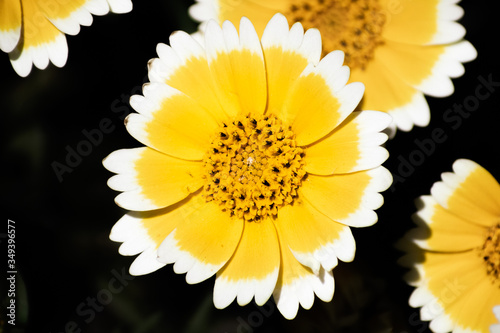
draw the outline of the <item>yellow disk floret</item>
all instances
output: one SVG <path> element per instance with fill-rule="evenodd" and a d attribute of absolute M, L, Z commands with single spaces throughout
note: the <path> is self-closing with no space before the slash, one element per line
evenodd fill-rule
<path fill-rule="evenodd" d="M 378 0 L 318 0 L 314 1 L 302 0 L 294 0 L 285 15 L 295 21 L 301 22 L 305 29 L 316 28 L 320 30 L 323 36 L 329 36 L 323 40 L 323 56 L 334 50 L 341 50 L 345 52 L 345 63 L 351 68 L 365 68 L 366 64 L 373 58 L 375 48 L 383 43 L 381 32 L 386 20 Z"/>
<path fill-rule="evenodd" d="M 306 174 L 304 170 L 304 150 L 296 145 L 294 133 L 288 128 L 284 126 L 278 118 L 272 115 L 245 115 L 237 118 L 229 124 L 223 124 L 211 142 L 210 148 L 203 161 L 205 172 L 204 198 L 208 201 L 216 201 L 224 211 L 248 221 L 256 221 L 268 216 L 276 216 L 281 206 L 292 203 L 297 196 L 297 190 Z"/>
<path fill-rule="evenodd" d="M 480 256 L 484 259 L 486 266 L 487 274 L 492 277 L 493 280 L 498 283 L 499 288 L 500 286 L 500 223 L 495 225 L 488 229 L 487 237 L 483 245 L 480 249 Z"/>

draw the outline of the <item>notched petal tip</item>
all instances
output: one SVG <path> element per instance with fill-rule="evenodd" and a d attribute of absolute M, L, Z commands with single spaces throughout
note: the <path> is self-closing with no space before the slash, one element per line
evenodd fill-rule
<path fill-rule="evenodd" d="M 107 0 L 110 8 L 110 11 L 117 14 L 122 14 L 131 12 L 133 8 L 133 4 L 132 1 L 128 0 Z"/>

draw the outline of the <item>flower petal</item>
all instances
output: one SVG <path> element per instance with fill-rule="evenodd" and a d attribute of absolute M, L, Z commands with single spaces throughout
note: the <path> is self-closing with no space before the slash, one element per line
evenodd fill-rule
<path fill-rule="evenodd" d="M 172 156 L 190 160 L 201 160 L 209 146 L 211 137 L 215 134 L 218 127 L 215 119 L 193 99 L 177 90 L 164 84 L 152 83 L 144 86 L 144 97 L 138 96 L 131 96 L 131 106 L 141 114 L 130 114 L 126 120 L 126 127 L 130 134 L 142 143 Z"/>
<path fill-rule="evenodd" d="M 109 236 L 112 241 L 124 243 L 119 247 L 119 253 L 123 255 L 134 255 L 141 253 L 134 261 L 130 268 L 131 275 L 139 275 L 148 274 L 166 265 L 157 260 L 157 251 L 160 245 L 167 236 L 180 224 L 184 223 L 185 216 L 190 214 L 194 210 L 198 208 L 197 201 L 190 196 L 182 201 L 163 209 L 145 212 L 130 212 L 123 216 L 113 227 Z"/>
<path fill-rule="evenodd" d="M 86 7 L 86 2 L 90 2 L 90 1 L 79 0 L 62 3 L 53 1 L 50 5 L 40 3 L 40 8 L 43 14 L 56 28 L 65 33 L 71 35 L 77 35 L 80 31 L 80 25 L 87 26 L 91 26 L 93 19 L 91 13 Z M 107 8 L 107 2 L 104 0 L 98 0 L 99 3 Z M 95 0 L 91 2 L 96 2 Z"/>
<path fill-rule="evenodd" d="M 159 58 L 153 59 L 148 63 L 148 72 L 149 78 L 152 83 L 165 83 L 188 96 L 194 100 L 199 102 L 202 107 L 215 117 L 219 123 L 227 120 L 227 113 L 232 114 L 233 110 L 225 110 L 220 103 L 218 99 L 218 95 L 208 64 L 205 50 L 196 40 L 186 33 L 178 31 L 170 35 L 169 39 L 171 46 L 166 45 L 161 43 L 157 45 L 157 51 Z"/>
<path fill-rule="evenodd" d="M 0 1 L 0 50 L 6 52 L 10 52 L 15 48 L 19 41 L 21 35 L 22 19 L 21 5 L 21 1 Z"/>
<path fill-rule="evenodd" d="M 450 312 L 449 317 L 456 322 L 456 326 L 462 328 L 465 332 L 475 329 L 480 332 L 488 332 L 490 325 L 495 323 L 496 319 L 492 311 L 487 311 L 498 304 L 500 299 L 500 288 L 492 288 L 492 282 L 488 279 L 484 279 L 469 289 L 469 291 L 461 297 L 460 304 L 457 301 L 457 310 L 460 309 L 460 312 L 456 316 L 452 313 L 453 309 L 445 312 Z"/>
<path fill-rule="evenodd" d="M 453 169 L 454 173 L 442 173 L 442 182 L 435 183 L 431 189 L 432 196 L 445 208 L 464 219 L 482 226 L 489 226 L 493 225 L 497 222 L 500 215 L 500 186 L 490 173 L 478 164 L 470 160 L 460 159 L 453 164 Z"/>
<path fill-rule="evenodd" d="M 301 55 L 310 63 L 316 66 L 320 60 L 322 49 L 320 32 L 316 29 L 308 29 L 304 34 L 304 28 L 300 22 L 293 23 L 291 29 L 285 16 L 279 13 L 276 13 L 267 24 L 261 39 L 261 43 L 264 50 L 276 48 L 282 49 L 285 52 L 295 52 Z M 267 67 L 272 68 L 272 66 Z M 288 69 L 293 70 L 293 68 Z"/>
<path fill-rule="evenodd" d="M 281 208 L 279 212 L 277 223 L 277 227 L 280 231 L 280 241 L 286 244 L 300 263 L 310 268 L 315 274 L 319 274 L 320 265 L 327 271 L 332 270 L 338 263 L 337 258 L 347 262 L 353 261 L 355 252 L 355 242 L 349 227 L 331 220 L 326 216 L 319 212 L 305 199 L 298 202 L 294 202 L 293 206 L 289 205 Z"/>
<path fill-rule="evenodd" d="M 276 232 L 273 223 L 269 220 L 265 220 L 260 222 L 245 222 L 243 234 L 234 254 L 224 267 L 217 274 L 214 290 L 214 303 L 217 308 L 225 308 L 236 298 L 239 305 L 247 305 L 255 296 L 255 302 L 259 305 L 263 305 L 269 298 L 272 294 L 277 281 L 280 263 L 279 248 L 279 244 Z"/>
<path fill-rule="evenodd" d="M 210 1 L 202 0 L 197 0 L 196 3 L 189 8 L 189 12 L 192 18 L 202 23 L 199 28 L 201 31 L 205 31 L 203 22 L 214 19 L 220 22 L 227 20 L 231 21 L 235 25 L 239 22 L 242 16 L 251 18 L 257 32 L 259 36 L 261 36 L 268 22 L 276 12 L 282 12 L 287 9 L 287 3 L 283 1 L 260 2 L 252 1 L 238 1 L 237 3 L 232 0 L 227 1 L 223 0 L 215 2 L 211 0 Z"/>
<path fill-rule="evenodd" d="M 113 227 L 110 235 L 110 239 L 117 242 L 123 242 L 119 249 L 119 253 L 126 256 L 141 253 L 134 261 L 129 270 L 131 275 L 142 275 L 150 273 L 162 268 L 166 264 L 156 261 L 158 244 L 148 235 L 148 231 L 152 224 L 150 221 L 155 218 L 149 218 L 144 215 L 148 213 L 142 213 L 129 212 L 120 219 Z M 165 225 L 160 228 L 156 225 L 156 229 L 160 229 L 164 234 L 163 230 L 167 231 L 165 238 L 171 230 Z"/>
<path fill-rule="evenodd" d="M 456 215 L 444 208 L 431 196 L 420 196 L 421 203 L 421 207 L 418 212 L 414 215 L 414 221 L 420 226 L 408 233 L 408 237 L 414 241 L 420 247 L 431 251 L 448 252 L 457 252 L 469 250 L 481 246 L 484 242 L 484 228 L 478 225 L 469 222 L 461 217 Z"/>
<path fill-rule="evenodd" d="M 449 45 L 444 48 L 444 52 L 439 57 L 431 71 L 431 76 L 427 77 L 415 87 L 430 96 L 443 97 L 450 95 L 454 90 L 452 83 L 448 78 L 456 78 L 462 76 L 466 72 L 461 62 L 467 62 L 476 58 L 477 52 L 473 46 L 467 41 L 463 41 L 458 43 Z M 448 85 L 448 81 L 451 86 L 451 90 L 448 91 L 442 88 L 443 85 Z"/>
<path fill-rule="evenodd" d="M 86 0 L 84 4 L 85 8 L 90 12 L 95 15 L 104 15 L 108 13 L 110 9 L 108 1 L 98 0 Z"/>
<path fill-rule="evenodd" d="M 383 203 L 383 199 L 382 195 L 378 193 L 387 189 L 392 182 L 392 177 L 389 171 L 383 167 L 378 167 L 367 171 L 360 171 L 355 173 L 329 176 L 318 176 L 309 174 L 299 190 L 299 195 L 303 195 L 311 205 L 319 211 L 333 220 L 346 225 L 357 227 L 364 227 L 372 225 L 377 222 L 377 214 L 373 211 L 379 208 Z"/>
<path fill-rule="evenodd" d="M 462 25 L 454 22 L 463 16 L 463 9 L 454 3 L 456 1 L 442 0 L 432 0 L 408 1 L 400 3 L 397 10 L 390 10 L 395 6 L 390 0 L 386 0 L 381 3 L 386 7 L 387 14 L 386 18 L 387 22 L 383 29 L 382 34 L 386 39 L 397 42 L 421 45 L 440 44 L 452 43 L 461 39 L 465 34 L 465 30 Z"/>
<path fill-rule="evenodd" d="M 68 52 L 68 48 L 65 35 L 61 33 L 54 26 L 46 27 L 48 33 L 44 35 L 47 39 L 40 37 L 40 40 L 47 40 L 39 43 L 39 45 L 33 46 L 35 41 L 26 42 L 26 38 L 24 39 L 24 43 L 21 50 L 20 43 L 9 55 L 12 66 L 16 73 L 22 77 L 26 77 L 30 72 L 33 64 L 40 69 L 45 69 L 48 65 L 50 60 L 56 67 L 63 67 L 66 63 Z M 52 40 L 48 40 L 49 35 L 55 36 Z"/>
<path fill-rule="evenodd" d="M 410 297 L 409 304 L 414 307 L 422 307 L 422 320 L 431 320 L 439 316 L 452 304 L 460 300 L 464 293 L 480 281 L 485 277 L 485 270 L 480 269 L 482 265 L 475 252 L 471 251 L 456 253 L 436 253 L 423 251 L 421 254 L 420 262 L 414 266 L 418 272 L 417 279 L 415 283 L 417 287 Z"/>
<path fill-rule="evenodd" d="M 166 207 L 180 201 L 203 186 L 202 171 L 201 163 L 177 159 L 147 147 L 118 150 L 110 154 L 103 162 L 104 166 L 109 170 L 118 174 L 109 179 L 108 184 L 112 189 L 125 192 L 118 195 L 115 200 L 118 205 L 127 209 L 139 211 L 156 209 Z"/>
<path fill-rule="evenodd" d="M 109 11 L 107 0 L 77 0 L 68 2 L 44 2 L 22 1 L 22 20 L 23 28 L 22 43 L 16 43 L 17 47 L 13 49 L 15 39 L 20 40 L 17 30 L 10 29 L 7 35 L 9 42 L 1 48 L 12 51 L 9 55 L 14 69 L 20 76 L 27 76 L 30 72 L 33 64 L 40 69 L 45 69 L 50 62 L 59 67 L 63 67 L 67 61 L 68 49 L 64 33 L 75 35 L 80 31 L 80 25 L 90 26 L 92 22 L 92 14 L 103 15 Z M 9 13 L 9 25 L 15 24 L 15 10 L 11 9 Z M 5 43 L 1 41 L 5 39 L 0 36 L 0 43 Z M 4 30 L 0 25 L 0 31 Z"/>
<path fill-rule="evenodd" d="M 114 13 L 119 13 L 119 14 L 123 13 L 127 13 L 131 11 L 133 7 L 132 1 L 130 0 L 107 0 L 108 3 L 110 8 L 110 11 Z"/>
<path fill-rule="evenodd" d="M 33 63 L 38 69 L 44 69 L 48 66 L 49 61 L 58 67 L 62 67 L 66 63 L 68 51 L 65 35 L 58 30 L 45 16 L 43 12 L 39 7 L 37 2 L 26 1 L 22 3 L 23 19 L 23 39 L 9 55 L 14 70 L 21 76 L 27 76 L 30 72 Z"/>
<path fill-rule="evenodd" d="M 431 321 L 429 325 L 429 328 L 434 332 L 448 332 L 452 331 L 455 325 L 453 321 L 446 313 L 442 313 L 442 314 L 438 316 Z"/>
<path fill-rule="evenodd" d="M 273 296 L 278 308 L 285 318 L 290 319 L 295 318 L 300 304 L 304 309 L 310 309 L 314 302 L 314 293 L 323 301 L 328 302 L 332 300 L 334 292 L 334 281 L 332 272 L 324 269 L 320 268 L 318 274 L 314 274 L 310 268 L 298 262 L 290 250 L 285 242 L 281 241 L 280 245 L 281 263 L 279 276 Z M 284 235 L 281 234 L 281 228 L 278 229 L 279 238 L 284 240 Z"/>
<path fill-rule="evenodd" d="M 214 21 L 207 22 L 207 32 L 204 36 L 205 40 L 207 58 L 208 64 L 214 87 L 214 93 L 223 110 L 233 119 L 241 111 L 241 107 L 238 94 L 235 90 L 235 77 L 233 76 L 232 67 L 227 44 L 229 42 L 231 48 L 237 48 L 239 43 L 236 28 L 229 23 L 224 25 L 224 30 Z"/>
<path fill-rule="evenodd" d="M 386 149 L 380 146 L 387 140 L 387 135 L 379 132 L 386 128 L 391 123 L 392 118 L 385 113 L 376 111 L 364 111 L 360 112 L 354 112 L 338 127 L 332 132 L 320 141 L 307 148 L 305 159 L 305 170 L 309 173 L 320 175 L 326 175 L 348 173 L 370 169 L 379 166 L 387 159 L 389 155 Z"/>
<path fill-rule="evenodd" d="M 345 85 L 349 77 L 349 68 L 339 66 L 339 59 L 344 55 L 340 53 L 331 53 L 330 55 L 322 59 L 317 67 L 310 65 L 304 70 L 296 81 L 284 103 L 282 117 L 283 121 L 291 125 L 296 137 L 297 144 L 302 146 L 310 144 L 322 138 L 339 125 L 355 108 L 361 100 L 364 90 L 364 84 L 357 82 Z"/>
<path fill-rule="evenodd" d="M 454 329 L 487 332 L 489 326 L 495 322 L 493 312 L 483 310 L 487 308 L 493 308 L 500 298 L 500 289 L 488 280 L 484 264 L 475 251 L 456 253 L 425 253 L 424 263 L 418 265 L 421 274 L 419 288 L 426 289 L 426 293 L 433 294 L 433 299 L 424 301 L 413 294 L 409 301 L 412 306 L 423 306 L 421 310 L 421 319 L 426 320 L 432 320 L 431 327 L 440 328 L 446 328 L 450 325 L 449 320 L 453 322 Z"/>
<path fill-rule="evenodd" d="M 193 198 L 196 208 L 192 211 L 185 214 L 183 223 L 179 224 L 174 231 L 167 236 L 158 249 L 158 261 L 165 263 L 174 263 L 174 271 L 179 274 L 186 273 L 186 281 L 191 284 L 198 283 L 213 276 L 232 256 L 240 240 L 243 230 L 243 221 L 231 218 L 228 213 L 221 210 L 220 206 L 213 201 L 207 202 L 200 194 Z"/>
<path fill-rule="evenodd" d="M 218 97 L 225 110 L 232 110 L 233 114 L 242 113 L 247 114 L 251 112 L 263 113 L 267 102 L 267 92 L 264 59 L 259 39 L 251 22 L 243 17 L 240 22 L 239 33 L 231 22 L 227 21 L 223 23 L 222 30 L 214 20 L 207 24 L 207 31 L 205 35 L 205 45 L 210 69 L 217 88 Z"/>
<path fill-rule="evenodd" d="M 408 86 L 409 90 L 414 90 L 413 95 L 407 104 L 405 104 L 390 110 L 389 113 L 392 118 L 392 122 L 389 126 L 388 131 L 389 138 L 393 137 L 397 128 L 404 131 L 410 131 L 413 127 L 413 125 L 424 127 L 430 123 L 430 109 L 424 96 L 419 90 L 415 90 Z"/>
<path fill-rule="evenodd" d="M 268 88 L 268 97 L 267 112 L 281 117 L 283 105 L 293 84 L 309 63 L 318 64 L 321 51 L 321 39 L 317 30 L 308 30 L 305 35 L 301 23 L 294 24 L 290 30 L 286 18 L 282 15 L 277 14 L 271 19 L 264 32 L 261 43 L 263 48 L 266 65 Z"/>
<path fill-rule="evenodd" d="M 410 131 L 414 124 L 418 126 L 427 126 L 430 119 L 430 111 L 427 103 L 422 93 L 409 85 L 399 78 L 394 76 L 381 62 L 374 59 L 364 71 L 360 70 L 353 70 L 351 74 L 351 80 L 363 82 L 366 88 L 362 103 L 362 109 L 375 110 L 380 110 L 389 113 L 393 119 L 391 126 L 393 133 L 396 127 L 404 131 Z"/>
<path fill-rule="evenodd" d="M 414 45 L 392 42 L 387 42 L 382 46 L 377 49 L 376 57 L 386 65 L 390 72 L 408 84 L 428 95 L 435 97 L 445 97 L 451 95 L 454 90 L 453 84 L 450 78 L 455 78 L 463 75 L 464 69 L 461 63 L 474 59 L 477 53 L 469 42 L 463 41 L 459 43 L 446 46 L 439 45 L 429 46 Z"/>
<path fill-rule="evenodd" d="M 190 6 L 188 11 L 190 16 L 195 20 L 199 22 L 203 22 L 207 21 L 211 19 L 217 18 L 218 6 L 213 2 L 209 0 L 196 0 L 194 4 Z"/>

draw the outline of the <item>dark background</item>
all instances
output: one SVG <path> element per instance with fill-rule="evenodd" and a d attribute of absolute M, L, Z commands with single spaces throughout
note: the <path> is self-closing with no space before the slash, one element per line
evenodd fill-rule
<path fill-rule="evenodd" d="M 111 175 L 101 164 L 102 159 L 116 149 L 141 146 L 125 130 L 122 117 L 132 110 L 128 104 L 129 95 L 139 93 L 147 74 L 146 61 L 156 56 L 155 48 L 158 42 L 168 42 L 168 35 L 175 30 L 194 32 L 197 25 L 188 17 L 187 10 L 191 2 L 178 0 L 158 1 L 135 0 L 133 12 L 126 14 L 95 17 L 91 27 L 83 27 L 77 36 L 68 36 L 69 56 L 66 66 L 60 70 L 51 65 L 44 71 L 34 69 L 27 79 L 17 76 L 11 67 L 7 54 L 0 53 L 0 104 L 2 147 L 2 200 L 5 215 L 0 234 L 2 244 L 1 271 L 6 272 L 6 220 L 10 219 L 16 222 L 17 301 L 16 328 L 7 325 L 4 311 L 7 300 L 4 277 L 1 283 L 0 331 L 25 332 L 190 332 L 426 332 L 426 323 L 419 321 L 418 310 L 408 307 L 408 298 L 412 290 L 401 278 L 406 271 L 395 262 L 402 254 L 393 246 L 413 225 L 410 217 L 415 210 L 414 199 L 429 192 L 432 185 L 459 158 L 470 158 L 487 168 L 496 178 L 500 179 L 499 136 L 499 87 L 488 99 L 481 101 L 460 125 L 443 120 L 443 114 L 455 104 L 471 102 L 480 83 L 478 76 L 500 82 L 500 69 L 498 65 L 498 18 L 494 10 L 483 1 L 462 1 L 465 15 L 461 22 L 467 29 L 466 37 L 478 50 L 478 59 L 465 65 L 466 75 L 454 80 L 456 91 L 452 96 L 440 99 L 428 98 L 432 114 L 430 126 L 399 133 L 386 145 L 391 155 L 385 165 L 400 181 L 384 193 L 385 205 L 378 210 L 379 222 L 373 227 L 353 230 L 358 249 L 353 263 L 341 263 L 334 270 L 336 290 L 333 302 L 325 303 L 316 298 L 313 308 L 308 311 L 301 309 L 294 321 L 284 320 L 271 300 L 261 309 L 252 303 L 244 308 L 234 304 L 224 310 L 215 309 L 212 302 L 213 278 L 198 285 L 187 285 L 183 275 L 174 274 L 170 265 L 149 275 L 132 278 L 126 274 L 133 258 L 118 255 L 119 244 L 111 242 L 108 237 L 111 226 L 126 212 L 114 204 L 115 193 L 105 183 Z M 55 161 L 65 166 L 68 150 L 89 148 L 85 156 L 58 177 L 53 167 Z M 102 137 L 94 136 L 95 144 L 83 147 L 86 133 L 95 133 L 101 127 Z M 433 131 L 442 131 L 441 142 L 431 141 Z M 416 142 L 428 142 L 426 152 Z"/>

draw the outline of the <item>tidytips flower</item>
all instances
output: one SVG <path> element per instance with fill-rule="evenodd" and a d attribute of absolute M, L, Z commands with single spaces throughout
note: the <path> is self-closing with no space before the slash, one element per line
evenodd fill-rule
<path fill-rule="evenodd" d="M 421 307 L 421 320 L 430 320 L 430 329 L 435 332 L 469 332 L 488 333 L 491 325 L 498 323 L 493 311 L 494 305 L 500 305 L 500 186 L 489 172 L 471 160 L 459 159 L 453 165 L 453 172 L 442 173 L 442 181 L 433 184 L 430 196 L 421 196 L 419 204 L 420 208 L 413 218 L 419 227 L 407 233 L 405 241 L 416 245 L 408 250 L 408 255 L 402 258 L 402 264 L 414 268 L 407 276 L 407 282 L 416 287 L 409 300 L 410 306 Z"/>
<path fill-rule="evenodd" d="M 363 96 L 362 83 L 347 84 L 350 69 L 343 65 L 343 52 L 331 52 L 320 61 L 321 39 L 317 29 L 304 31 L 301 24 L 295 24 L 290 30 L 285 16 L 278 14 L 269 21 L 261 41 L 249 19 L 242 18 L 238 31 L 229 20 L 220 27 L 214 20 L 208 23 L 203 47 L 185 32 L 176 32 L 170 36 L 170 46 L 159 44 L 157 50 L 159 57 L 149 62 L 149 83 L 143 89 L 144 96 L 132 95 L 130 103 L 137 112 L 126 118 L 126 126 L 131 135 L 148 147 L 119 150 L 104 159 L 104 167 L 118 174 L 109 179 L 109 187 L 123 192 L 116 197 L 117 204 L 132 211 L 119 220 L 112 230 L 110 239 L 123 243 L 118 251 L 124 255 L 138 255 L 129 271 L 135 275 L 146 274 L 172 262 L 175 273 L 186 273 L 187 283 L 198 283 L 215 275 L 214 301 L 216 308 L 224 308 L 236 299 L 241 306 L 254 299 L 261 306 L 273 295 L 280 310 L 286 318 L 295 318 L 300 303 L 305 309 L 312 306 L 315 294 L 324 301 L 331 301 L 334 290 L 333 269 L 339 260 L 350 261 L 354 259 L 355 243 L 349 226 L 364 227 L 375 223 L 378 217 L 373 210 L 381 206 L 384 200 L 378 192 L 387 189 L 392 180 L 390 173 L 380 165 L 389 155 L 381 145 L 388 137 L 381 132 L 392 121 L 386 113 L 374 111 L 352 112 Z"/>
<path fill-rule="evenodd" d="M 66 64 L 68 53 L 68 48 L 65 34 L 74 35 L 78 34 L 81 26 L 91 26 L 93 19 L 92 15 L 104 15 L 111 11 L 115 13 L 125 13 L 132 10 L 132 2 L 128 0 L 2 0 L 0 4 L 0 49 L 9 54 L 10 61 L 17 74 L 24 77 L 30 73 L 33 64 L 40 69 L 45 69 L 51 61 L 56 67 L 62 67 Z"/>
<path fill-rule="evenodd" d="M 451 79 L 463 75 L 465 69 L 461 63 L 473 60 L 476 56 L 476 51 L 470 43 L 462 40 L 466 30 L 456 22 L 463 14 L 462 8 L 455 4 L 459 1 L 439 0 L 434 1 L 350 0 L 317 0 L 313 1 L 295 0 L 247 0 L 243 1 L 227 0 L 198 0 L 190 9 L 191 16 L 201 23 L 199 31 L 204 32 L 206 23 L 210 18 L 221 22 L 227 19 L 237 23 L 242 15 L 253 21 L 257 31 L 261 35 L 268 19 L 277 12 L 281 12 L 292 22 L 301 22 L 305 28 L 319 28 L 323 38 L 323 54 L 336 50 L 343 50 L 346 55 L 346 64 L 351 68 L 351 80 L 363 82 L 367 86 L 361 108 L 389 112 L 393 118 L 392 134 L 396 127 L 405 131 L 411 130 L 414 124 L 418 126 L 427 126 L 430 120 L 430 111 L 423 94 L 435 97 L 449 96 L 454 90 Z"/>

